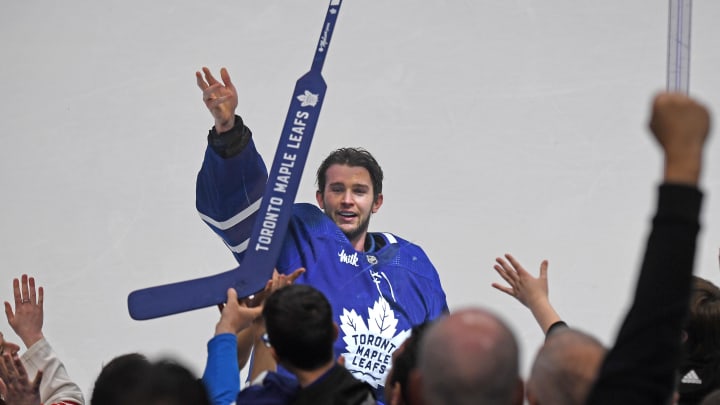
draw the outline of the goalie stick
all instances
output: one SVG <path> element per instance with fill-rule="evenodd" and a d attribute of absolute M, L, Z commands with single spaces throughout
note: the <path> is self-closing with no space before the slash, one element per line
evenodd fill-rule
<path fill-rule="evenodd" d="M 249 296 L 263 289 L 267 281 L 271 278 L 291 215 L 295 198 L 327 87 L 321 73 L 342 0 L 331 0 L 328 9 L 310 70 L 297 81 L 268 178 L 261 204 L 249 241 L 248 249 L 240 266 L 232 270 L 206 277 L 132 291 L 128 297 L 128 308 L 131 318 L 138 320 L 150 319 L 220 304 L 226 301 L 227 288 L 234 287 L 240 297 Z M 294 121 L 301 118 L 306 124 L 302 136 L 293 133 Z M 274 228 L 269 229 L 269 220 Z M 281 175 L 284 181 L 278 180 Z"/>
<path fill-rule="evenodd" d="M 690 67 L 691 31 L 692 0 L 669 0 L 668 27 L 668 43 L 667 66 L 666 70 L 667 76 L 667 82 L 666 87 L 668 92 L 679 92 L 687 95 L 689 91 Z"/>

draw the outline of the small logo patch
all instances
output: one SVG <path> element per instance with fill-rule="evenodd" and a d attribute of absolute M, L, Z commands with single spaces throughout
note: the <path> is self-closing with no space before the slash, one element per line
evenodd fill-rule
<path fill-rule="evenodd" d="M 301 107 L 312 106 L 310 107 L 315 107 L 319 99 L 318 94 L 315 94 L 307 90 L 305 90 L 303 94 L 297 96 L 297 100 L 301 101 Z"/>
<path fill-rule="evenodd" d="M 694 370 L 690 370 L 681 380 L 682 383 L 689 384 L 698 384 L 698 385 L 702 384 L 702 381 Z"/>
<path fill-rule="evenodd" d="M 344 263 L 352 265 L 356 267 L 359 267 L 358 262 L 358 256 L 357 252 L 354 253 L 349 255 L 345 253 L 344 248 L 342 251 L 338 253 L 339 261 L 342 263 Z"/>

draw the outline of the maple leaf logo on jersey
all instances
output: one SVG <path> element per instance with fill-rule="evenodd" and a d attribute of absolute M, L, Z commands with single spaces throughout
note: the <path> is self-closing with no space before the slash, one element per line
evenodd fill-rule
<path fill-rule="evenodd" d="M 310 91 L 305 90 L 304 93 L 296 97 L 300 102 L 301 100 L 301 107 L 304 107 L 308 106 L 315 107 L 319 99 L 318 94 L 311 93 Z"/>
<path fill-rule="evenodd" d="M 344 309 L 340 319 L 347 352 L 342 354 L 345 360 L 345 366 L 355 377 L 367 382 L 374 388 L 384 384 L 386 375 L 391 366 L 392 353 L 411 334 L 408 329 L 395 334 L 398 321 L 389 304 L 384 298 L 380 297 L 368 311 L 368 324 L 353 310 Z"/>

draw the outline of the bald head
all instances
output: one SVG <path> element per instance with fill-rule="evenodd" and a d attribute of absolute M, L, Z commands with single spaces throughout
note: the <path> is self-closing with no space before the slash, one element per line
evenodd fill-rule
<path fill-rule="evenodd" d="M 528 395 L 531 405 L 582 405 L 585 401 L 606 352 L 602 344 L 595 338 L 582 332 L 572 329 L 564 329 L 551 334 L 539 351 L 534 362 L 528 384 Z"/>
<path fill-rule="evenodd" d="M 437 320 L 426 332 L 420 344 L 419 370 L 422 376 L 423 390 L 426 403 L 439 405 L 446 404 L 462 405 L 479 403 L 505 405 L 522 403 L 522 383 L 519 376 L 519 360 L 518 345 L 512 332 L 498 317 L 477 307 L 458 311 Z"/>

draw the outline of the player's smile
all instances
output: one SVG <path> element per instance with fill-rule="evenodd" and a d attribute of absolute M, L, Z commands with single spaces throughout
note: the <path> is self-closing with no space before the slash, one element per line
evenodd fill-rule
<path fill-rule="evenodd" d="M 316 197 L 319 205 L 348 238 L 356 250 L 363 251 L 365 238 L 369 224 L 370 215 L 377 211 L 382 203 L 382 194 L 378 195 L 377 201 L 373 201 L 373 193 L 371 177 L 368 171 L 363 167 L 334 164 L 329 167 L 326 172 L 326 185 L 324 190 L 318 192 Z"/>

